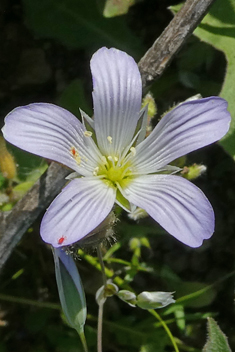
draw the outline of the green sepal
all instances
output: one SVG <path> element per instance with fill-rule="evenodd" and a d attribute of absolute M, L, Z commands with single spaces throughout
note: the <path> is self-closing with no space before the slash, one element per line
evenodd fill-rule
<path fill-rule="evenodd" d="M 85 296 L 81 280 L 77 268 L 73 259 L 71 256 L 66 254 L 63 249 L 58 248 L 54 248 L 53 252 L 55 264 L 55 269 L 57 285 L 61 304 L 63 312 L 65 316 L 67 323 L 78 332 L 79 335 L 83 333 L 87 313 Z"/>

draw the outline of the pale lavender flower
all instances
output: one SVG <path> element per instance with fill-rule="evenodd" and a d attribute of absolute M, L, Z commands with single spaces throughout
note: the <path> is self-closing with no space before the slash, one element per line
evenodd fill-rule
<path fill-rule="evenodd" d="M 94 120 L 82 112 L 83 124 L 68 111 L 52 104 L 37 103 L 14 109 L 6 118 L 3 132 L 6 139 L 11 143 L 25 150 L 49 159 L 62 163 L 76 172 L 75 176 L 51 204 L 42 221 L 41 228 L 41 235 L 44 241 L 58 247 L 76 242 L 83 238 L 103 221 L 111 211 L 115 202 L 128 211 L 132 210 L 136 206 L 144 209 L 155 220 L 172 235 L 182 242 L 192 247 L 199 247 L 204 239 L 208 239 L 214 231 L 214 215 L 212 207 L 203 193 L 194 185 L 185 179 L 172 174 L 176 170 L 168 165 L 173 160 L 192 151 L 212 143 L 224 136 L 229 129 L 230 115 L 227 110 L 227 102 L 219 96 L 185 102 L 169 112 L 163 117 L 149 136 L 144 140 L 146 128 L 146 108 L 140 113 L 142 89 L 140 73 L 134 60 L 124 52 L 114 49 L 101 48 L 91 58 L 91 69 L 93 81 Z M 89 124 L 93 133 L 86 131 Z"/>

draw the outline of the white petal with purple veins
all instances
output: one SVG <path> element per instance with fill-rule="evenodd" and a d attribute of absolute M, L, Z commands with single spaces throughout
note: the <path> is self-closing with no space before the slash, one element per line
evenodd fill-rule
<path fill-rule="evenodd" d="M 78 119 L 68 111 L 62 108 L 52 104 L 40 103 L 36 103 L 14 109 L 5 119 L 5 125 L 3 129 L 3 133 L 6 140 L 22 149 L 35 154 L 61 163 L 69 167 L 83 175 L 92 175 L 92 172 L 97 165 L 97 161 L 102 156 L 91 138 L 84 136 L 84 127 Z M 86 147 L 89 143 L 89 148 Z"/>
<path fill-rule="evenodd" d="M 203 240 L 210 238 L 214 230 L 214 213 L 210 203 L 201 190 L 191 183 L 182 177 L 169 175 L 147 175 L 136 178 L 125 188 L 124 192 L 127 199 L 135 205 L 143 209 L 166 230 L 177 239 L 191 247 L 197 247 L 201 245 Z"/>
<path fill-rule="evenodd" d="M 136 147 L 136 154 L 132 159 L 137 169 L 137 172 L 145 174 L 148 173 L 156 172 L 161 168 L 177 158 L 202 147 L 210 144 L 218 140 L 224 136 L 228 130 L 231 118 L 227 108 L 227 103 L 224 99 L 217 97 L 208 98 L 187 102 L 180 105 L 168 113 L 162 118 L 153 131 L 145 140 Z"/>
<path fill-rule="evenodd" d="M 40 231 L 44 241 L 51 244 L 55 247 L 58 247 L 71 244 L 81 239 L 95 228 L 105 219 L 112 209 L 116 195 L 115 189 L 107 186 L 104 182 L 96 178 L 85 178 L 87 177 L 72 180 L 53 201 L 43 218 Z"/>
<path fill-rule="evenodd" d="M 93 83 L 94 123 L 98 145 L 104 155 L 114 155 L 119 156 L 122 152 L 129 144 L 133 137 L 139 116 L 141 105 L 142 88 L 141 79 L 138 67 L 133 58 L 123 52 L 113 48 L 109 49 L 105 48 L 100 48 L 93 56 L 91 60 L 91 67 Z"/>

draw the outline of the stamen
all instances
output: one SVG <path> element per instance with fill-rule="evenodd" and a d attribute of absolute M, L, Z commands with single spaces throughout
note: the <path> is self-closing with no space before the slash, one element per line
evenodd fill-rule
<path fill-rule="evenodd" d="M 120 162 L 124 159 L 129 151 L 130 149 L 131 151 L 131 146 L 133 145 L 140 133 L 140 132 L 139 130 L 133 138 L 130 144 L 128 144 L 130 145 L 126 147 L 122 154 L 120 158 Z M 127 156 L 127 157 L 128 158 L 130 155 Z"/>
<path fill-rule="evenodd" d="M 131 147 L 130 150 L 130 151 L 134 157 L 136 154 L 136 148 L 135 147 Z"/>
<path fill-rule="evenodd" d="M 113 156 L 108 156 L 107 158 L 110 162 L 111 160 L 111 162 L 114 168 L 115 166 L 115 158 L 111 157 Z"/>
<path fill-rule="evenodd" d="M 83 132 L 84 136 L 87 137 L 91 137 L 92 136 L 92 132 L 91 131 L 87 131 L 87 130 Z"/>
<path fill-rule="evenodd" d="M 112 137 L 110 136 L 108 136 L 107 139 L 110 144 L 112 144 Z"/>
<path fill-rule="evenodd" d="M 93 173 L 94 176 L 97 176 L 99 169 L 98 165 L 94 170 Z"/>

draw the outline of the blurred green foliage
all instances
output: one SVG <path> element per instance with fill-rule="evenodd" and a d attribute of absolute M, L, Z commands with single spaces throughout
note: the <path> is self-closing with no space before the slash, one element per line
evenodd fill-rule
<path fill-rule="evenodd" d="M 94 45 L 97 49 L 101 46 L 113 46 L 127 51 L 132 54 L 137 53 L 143 53 L 143 47 L 140 40 L 136 37 L 128 27 L 124 18 L 112 18 L 112 20 L 103 17 L 94 0 L 23 0 L 27 24 L 39 37 L 56 39 L 69 48 L 82 48 Z"/>
<path fill-rule="evenodd" d="M 226 58 L 227 64 L 224 80 L 220 96 L 226 99 L 229 104 L 229 110 L 232 116 L 232 121 L 230 131 L 220 143 L 222 144 L 226 151 L 230 153 L 235 158 L 235 103 L 234 94 L 235 86 L 234 88 L 235 56 L 235 0 L 224 0 L 222 1 L 216 1 L 211 8 L 209 13 L 204 17 L 201 23 L 193 33 L 205 42 L 211 45 L 217 49 L 223 52 Z M 191 60 L 195 60 L 196 65 L 200 62 L 200 58 L 198 61 L 198 57 L 203 55 L 196 55 L 195 57 L 191 56 Z M 176 13 L 182 5 L 175 6 L 171 6 L 171 10 Z M 211 59 L 211 55 L 208 55 L 208 51 L 205 51 L 204 54 L 207 61 Z M 194 82 L 194 84 L 197 84 L 197 78 L 192 76 L 190 81 Z M 187 55 L 190 55 L 189 50 Z"/>

